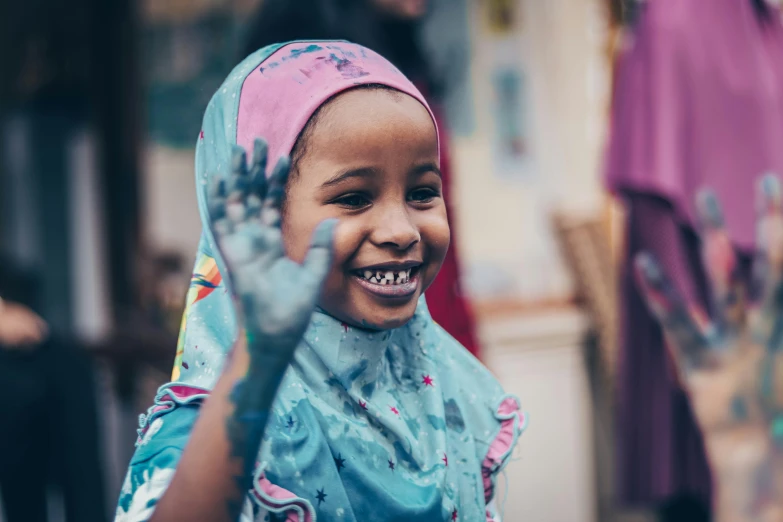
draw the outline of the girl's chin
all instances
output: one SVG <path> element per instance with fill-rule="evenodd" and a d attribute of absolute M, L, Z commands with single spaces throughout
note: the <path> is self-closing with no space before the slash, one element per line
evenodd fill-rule
<path fill-rule="evenodd" d="M 357 329 L 371 332 L 375 332 L 389 330 L 401 327 L 408 323 L 413 317 L 415 313 L 417 300 L 414 300 L 411 306 L 389 310 L 377 309 L 372 309 L 377 307 L 368 306 L 366 307 L 360 306 L 355 310 L 350 311 L 344 309 L 336 310 L 323 307 L 319 307 L 326 313 L 337 319 L 346 325 Z"/>

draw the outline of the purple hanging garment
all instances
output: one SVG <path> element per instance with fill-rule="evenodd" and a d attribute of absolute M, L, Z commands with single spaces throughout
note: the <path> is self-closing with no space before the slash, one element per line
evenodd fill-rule
<path fill-rule="evenodd" d="M 771 8 L 769 17 L 763 21 L 750 0 L 647 0 L 635 30 L 634 43 L 618 61 L 606 179 L 609 190 L 624 197 L 629 209 L 626 259 L 622 279 L 622 332 L 618 390 L 618 494 L 624 504 L 646 505 L 676 494 L 695 493 L 709 501 L 711 486 L 700 436 L 683 395 L 676 385 L 658 326 L 649 315 L 629 275 L 629 260 L 641 249 L 655 253 L 686 295 L 697 302 L 706 303 L 703 273 L 698 258 L 698 243 L 693 233 L 695 192 L 702 186 L 711 186 L 723 204 L 731 237 L 742 250 L 751 250 L 754 240 L 754 180 L 767 170 L 783 173 L 783 28 L 778 11 Z"/>

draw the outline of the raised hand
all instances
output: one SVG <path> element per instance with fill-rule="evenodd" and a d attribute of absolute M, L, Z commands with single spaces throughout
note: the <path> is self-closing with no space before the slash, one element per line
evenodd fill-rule
<path fill-rule="evenodd" d="M 315 307 L 324 280 L 329 271 L 332 257 L 332 238 L 336 223 L 335 219 L 324 221 L 316 229 L 313 235 L 310 249 L 302 265 L 285 256 L 281 232 L 281 205 L 290 165 L 289 158 L 281 158 L 267 182 L 265 174 L 267 159 L 267 146 L 262 140 L 256 140 L 250 167 L 248 167 L 244 150 L 237 146 L 233 152 L 231 177 L 217 183 L 209 199 L 209 206 L 213 232 L 229 271 L 228 278 L 239 303 L 248 339 L 251 367 L 255 364 L 287 364 L 304 333 Z"/>
<path fill-rule="evenodd" d="M 649 306 L 662 325 L 683 386 L 689 397 L 693 411 L 702 430 L 708 455 L 718 486 L 717 520 L 783 520 L 783 461 L 780 450 L 783 442 L 778 425 L 783 417 L 783 219 L 780 184 L 776 177 L 767 176 L 758 184 L 758 250 L 754 268 L 754 285 L 745 284 L 739 274 L 737 259 L 726 232 L 720 206 L 712 193 L 700 193 L 697 203 L 702 232 L 702 259 L 711 284 L 714 316 L 710 318 L 701 310 L 685 302 L 653 258 L 647 254 L 640 254 L 636 260 L 637 278 Z"/>
<path fill-rule="evenodd" d="M 244 325 L 245 339 L 240 338 L 235 350 L 246 348 L 247 354 L 241 354 L 234 359 L 248 363 L 228 365 L 217 387 L 226 379 L 232 388 L 227 398 L 230 411 L 224 418 L 230 465 L 234 467 L 233 487 L 228 490 L 225 514 L 233 521 L 238 520 L 244 501 L 244 494 L 251 485 L 257 455 L 277 387 L 308 325 L 316 305 L 323 282 L 329 272 L 332 258 L 332 240 L 336 220 L 323 221 L 314 231 L 310 248 L 302 265 L 285 256 L 281 228 L 281 210 L 290 164 L 289 158 L 281 158 L 267 181 L 266 175 L 267 146 L 262 140 L 255 140 L 251 164 L 248 168 L 245 151 L 237 146 L 233 152 L 231 174 L 228 180 L 220 180 L 209 195 L 208 203 L 212 230 L 229 273 L 223 275 L 233 289 Z M 226 414 L 216 405 L 217 416 Z"/>

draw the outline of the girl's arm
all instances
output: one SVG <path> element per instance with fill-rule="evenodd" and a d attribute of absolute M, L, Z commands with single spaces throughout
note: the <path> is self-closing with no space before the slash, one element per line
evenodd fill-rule
<path fill-rule="evenodd" d="M 235 345 L 235 355 L 229 363 L 202 408 L 168 489 L 159 502 L 150 521 L 155 522 L 194 520 L 235 522 L 240 515 L 247 491 L 252 487 L 252 476 L 268 412 L 271 407 L 280 378 L 285 368 L 272 364 L 252 375 L 248 373 L 250 355 L 245 341 Z"/>
<path fill-rule="evenodd" d="M 180 460 L 178 448 L 173 463 L 162 458 L 168 474 L 176 468 L 170 484 L 151 487 L 166 488 L 164 493 L 141 494 L 141 500 L 150 495 L 155 509 L 150 520 L 157 522 L 188 520 L 234 522 L 239 518 L 252 482 L 255 465 L 267 419 L 279 384 L 308 325 L 331 262 L 332 237 L 336 223 L 333 219 L 322 223 L 314 232 L 310 249 L 302 265 L 285 257 L 280 228 L 280 208 L 290 164 L 288 158 L 280 159 L 267 185 L 265 173 L 266 145 L 258 139 L 255 145 L 252 168 L 248 171 L 244 151 L 239 147 L 234 152 L 232 176 L 218 185 L 209 200 L 211 227 L 229 271 L 223 278 L 231 284 L 238 301 L 245 328 L 217 384 L 199 412 Z M 143 455 L 139 457 L 141 474 L 154 475 L 157 468 L 151 463 L 144 463 Z M 157 444 L 163 453 L 169 448 L 168 437 L 161 437 Z M 187 434 L 189 424 L 179 430 Z"/>

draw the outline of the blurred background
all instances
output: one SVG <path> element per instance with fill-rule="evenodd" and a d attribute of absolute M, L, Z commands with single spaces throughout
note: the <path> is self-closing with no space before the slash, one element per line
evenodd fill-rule
<path fill-rule="evenodd" d="M 156 387 L 169 379 L 200 226 L 194 186 L 194 149 L 206 103 L 229 71 L 250 50 L 278 38 L 349 38 L 375 48 L 411 76 L 414 70 L 441 111 L 449 146 L 451 215 L 461 296 L 475 321 L 476 352 L 530 413 L 531 423 L 497 493 L 507 521 L 570 522 L 653 520 L 662 506 L 684 499 L 709 503 L 709 475 L 700 471 L 699 450 L 677 441 L 693 437 L 688 412 L 679 412 L 666 363 L 634 362 L 620 336 L 629 326 L 622 274 L 634 228 L 632 195 L 646 194 L 664 210 L 651 216 L 652 229 L 675 222 L 676 234 L 688 232 L 687 220 L 672 221 L 678 202 L 653 184 L 624 182 L 618 172 L 639 165 L 667 169 L 673 164 L 666 140 L 698 147 L 698 128 L 687 139 L 678 137 L 686 119 L 654 118 L 671 97 L 700 83 L 676 80 L 686 70 L 711 86 L 725 79 L 717 63 L 732 61 L 751 65 L 763 89 L 725 80 L 733 96 L 763 112 L 783 83 L 763 83 L 783 54 L 783 38 L 769 42 L 762 24 L 779 24 L 777 8 L 763 0 L 714 0 L 694 8 L 675 7 L 698 2 L 663 0 L 363 0 L 348 1 L 276 0 L 30 0 L 2 2 L 0 19 L 0 296 L 6 300 L 0 316 L 33 310 L 49 328 L 29 346 L 0 347 L 0 487 L 6 522 L 110 520 L 136 437 L 137 416 L 151 404 Z M 389 31 L 386 42 L 329 26 L 329 10 L 360 3 L 373 4 Z M 688 43 L 680 35 L 723 17 L 724 43 L 714 49 L 706 35 Z M 742 31 L 729 27 L 730 7 L 741 10 Z M 662 384 L 638 378 L 637 369 L 660 373 Z M 770 164 L 736 172 L 740 179 L 754 177 Z M 680 60 L 684 48 L 693 50 L 696 71 Z M 318 24 L 301 13 L 327 8 Z M 18 499 L 32 499 L 43 511 L 35 515 Z M 770 49 L 747 43 L 754 30 Z M 646 418 L 653 428 L 639 428 L 631 411 Z"/>

